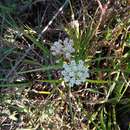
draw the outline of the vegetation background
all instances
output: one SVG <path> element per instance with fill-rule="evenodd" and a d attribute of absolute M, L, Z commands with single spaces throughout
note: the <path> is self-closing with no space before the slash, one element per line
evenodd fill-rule
<path fill-rule="evenodd" d="M 0 101 L 0 129 L 3 130 L 128 130 L 130 122 L 130 0 L 1 0 L 0 3 Z M 69 86 L 64 84 L 61 73 L 63 63 L 69 62 L 61 56 L 53 56 L 50 49 L 54 42 L 60 39 L 64 40 L 66 37 L 73 39 L 76 52 L 74 53 L 73 58 L 77 61 L 81 59 L 85 62 L 86 66 L 89 68 L 90 78 L 86 80 L 85 84 L 77 86 L 75 85 L 70 91 Z"/>

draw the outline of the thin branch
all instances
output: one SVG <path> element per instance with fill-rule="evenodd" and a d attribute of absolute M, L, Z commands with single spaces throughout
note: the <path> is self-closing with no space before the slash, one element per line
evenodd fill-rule
<path fill-rule="evenodd" d="M 66 0 L 62 6 L 61 6 L 57 12 L 49 22 L 47 25 L 42 31 L 39 35 L 38 37 L 38 41 L 42 36 L 45 31 L 46 31 L 56 18 L 63 9 L 64 8 L 67 3 L 68 5 L 69 0 Z"/>

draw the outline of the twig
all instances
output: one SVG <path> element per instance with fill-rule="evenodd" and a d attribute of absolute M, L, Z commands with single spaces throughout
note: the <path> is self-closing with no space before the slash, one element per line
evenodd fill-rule
<path fill-rule="evenodd" d="M 42 31 L 39 35 L 37 40 L 39 40 L 42 36 L 43 34 L 53 22 L 59 14 L 63 9 L 64 8 L 67 3 L 68 5 L 69 0 L 66 0 L 62 6 L 61 6 L 57 12 L 52 18 L 47 25 Z"/>
<path fill-rule="evenodd" d="M 104 5 L 101 4 L 100 0 L 96 0 L 96 1 L 98 4 L 101 11 L 101 13 L 100 18 L 98 24 L 96 28 L 96 32 L 94 33 L 96 33 L 102 21 L 103 17 L 107 11 L 108 7 L 109 3 L 110 5 L 110 0 L 108 0 L 108 2 Z"/>

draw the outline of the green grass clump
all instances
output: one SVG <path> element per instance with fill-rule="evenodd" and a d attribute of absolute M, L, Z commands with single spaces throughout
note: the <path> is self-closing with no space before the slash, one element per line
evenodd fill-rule
<path fill-rule="evenodd" d="M 130 30 L 129 5 L 128 1 L 103 1 L 95 0 L 95 2 L 81 0 L 80 2 L 76 0 L 76 5 L 73 0 L 69 0 L 61 1 L 57 0 L 52 2 L 53 6 L 50 2 L 46 2 L 50 4 L 46 7 L 41 1 L 23 1 L 16 3 L 16 1 L 12 1 L 13 6 L 2 3 L 0 6 L 0 43 L 0 100 L 1 98 L 0 109 L 1 123 L 0 128 L 3 130 L 7 129 L 14 130 L 43 130 L 45 129 L 54 130 L 125 130 L 129 129 L 130 116 L 128 116 L 130 112 L 130 96 L 129 98 L 130 90 L 129 88 L 130 84 L 130 60 Z M 80 77 L 80 70 L 86 74 L 85 67 L 88 72 L 88 76 Z M 82 60 L 82 69 L 77 71 L 77 67 Z M 73 66 L 69 67 L 74 60 L 75 68 Z M 69 82 L 73 79 L 73 83 L 71 87 Z M 23 10 L 19 10 L 16 6 L 20 6 Z M 70 53 L 68 57 L 66 57 L 66 53 Z M 68 67 L 67 73 L 65 72 L 66 68 L 64 67 Z M 64 39 L 69 38 L 68 42 Z M 74 70 L 79 74 L 73 73 Z M 69 77 L 65 76 L 64 74 L 71 76 Z M 45 10 L 41 9 L 41 5 Z M 78 80 L 83 79 L 79 83 Z M 73 43 L 70 47 L 70 45 L 73 40 Z"/>

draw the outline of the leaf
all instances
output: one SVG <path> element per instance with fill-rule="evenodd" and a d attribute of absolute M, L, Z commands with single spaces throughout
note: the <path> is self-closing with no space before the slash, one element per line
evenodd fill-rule
<path fill-rule="evenodd" d="M 21 128 L 19 129 L 19 128 L 15 130 L 35 130 L 37 129 L 29 128 Z"/>
<path fill-rule="evenodd" d="M 43 71 L 43 72 L 46 71 L 56 69 L 61 69 L 62 68 L 61 65 L 54 65 L 50 66 L 44 66 L 41 68 L 29 70 L 26 71 L 18 72 L 18 74 L 22 74 L 34 72 Z"/>
<path fill-rule="evenodd" d="M 0 88 L 9 87 L 24 87 L 32 85 L 31 84 L 31 82 L 27 82 L 29 83 L 12 83 L 0 84 Z"/>

